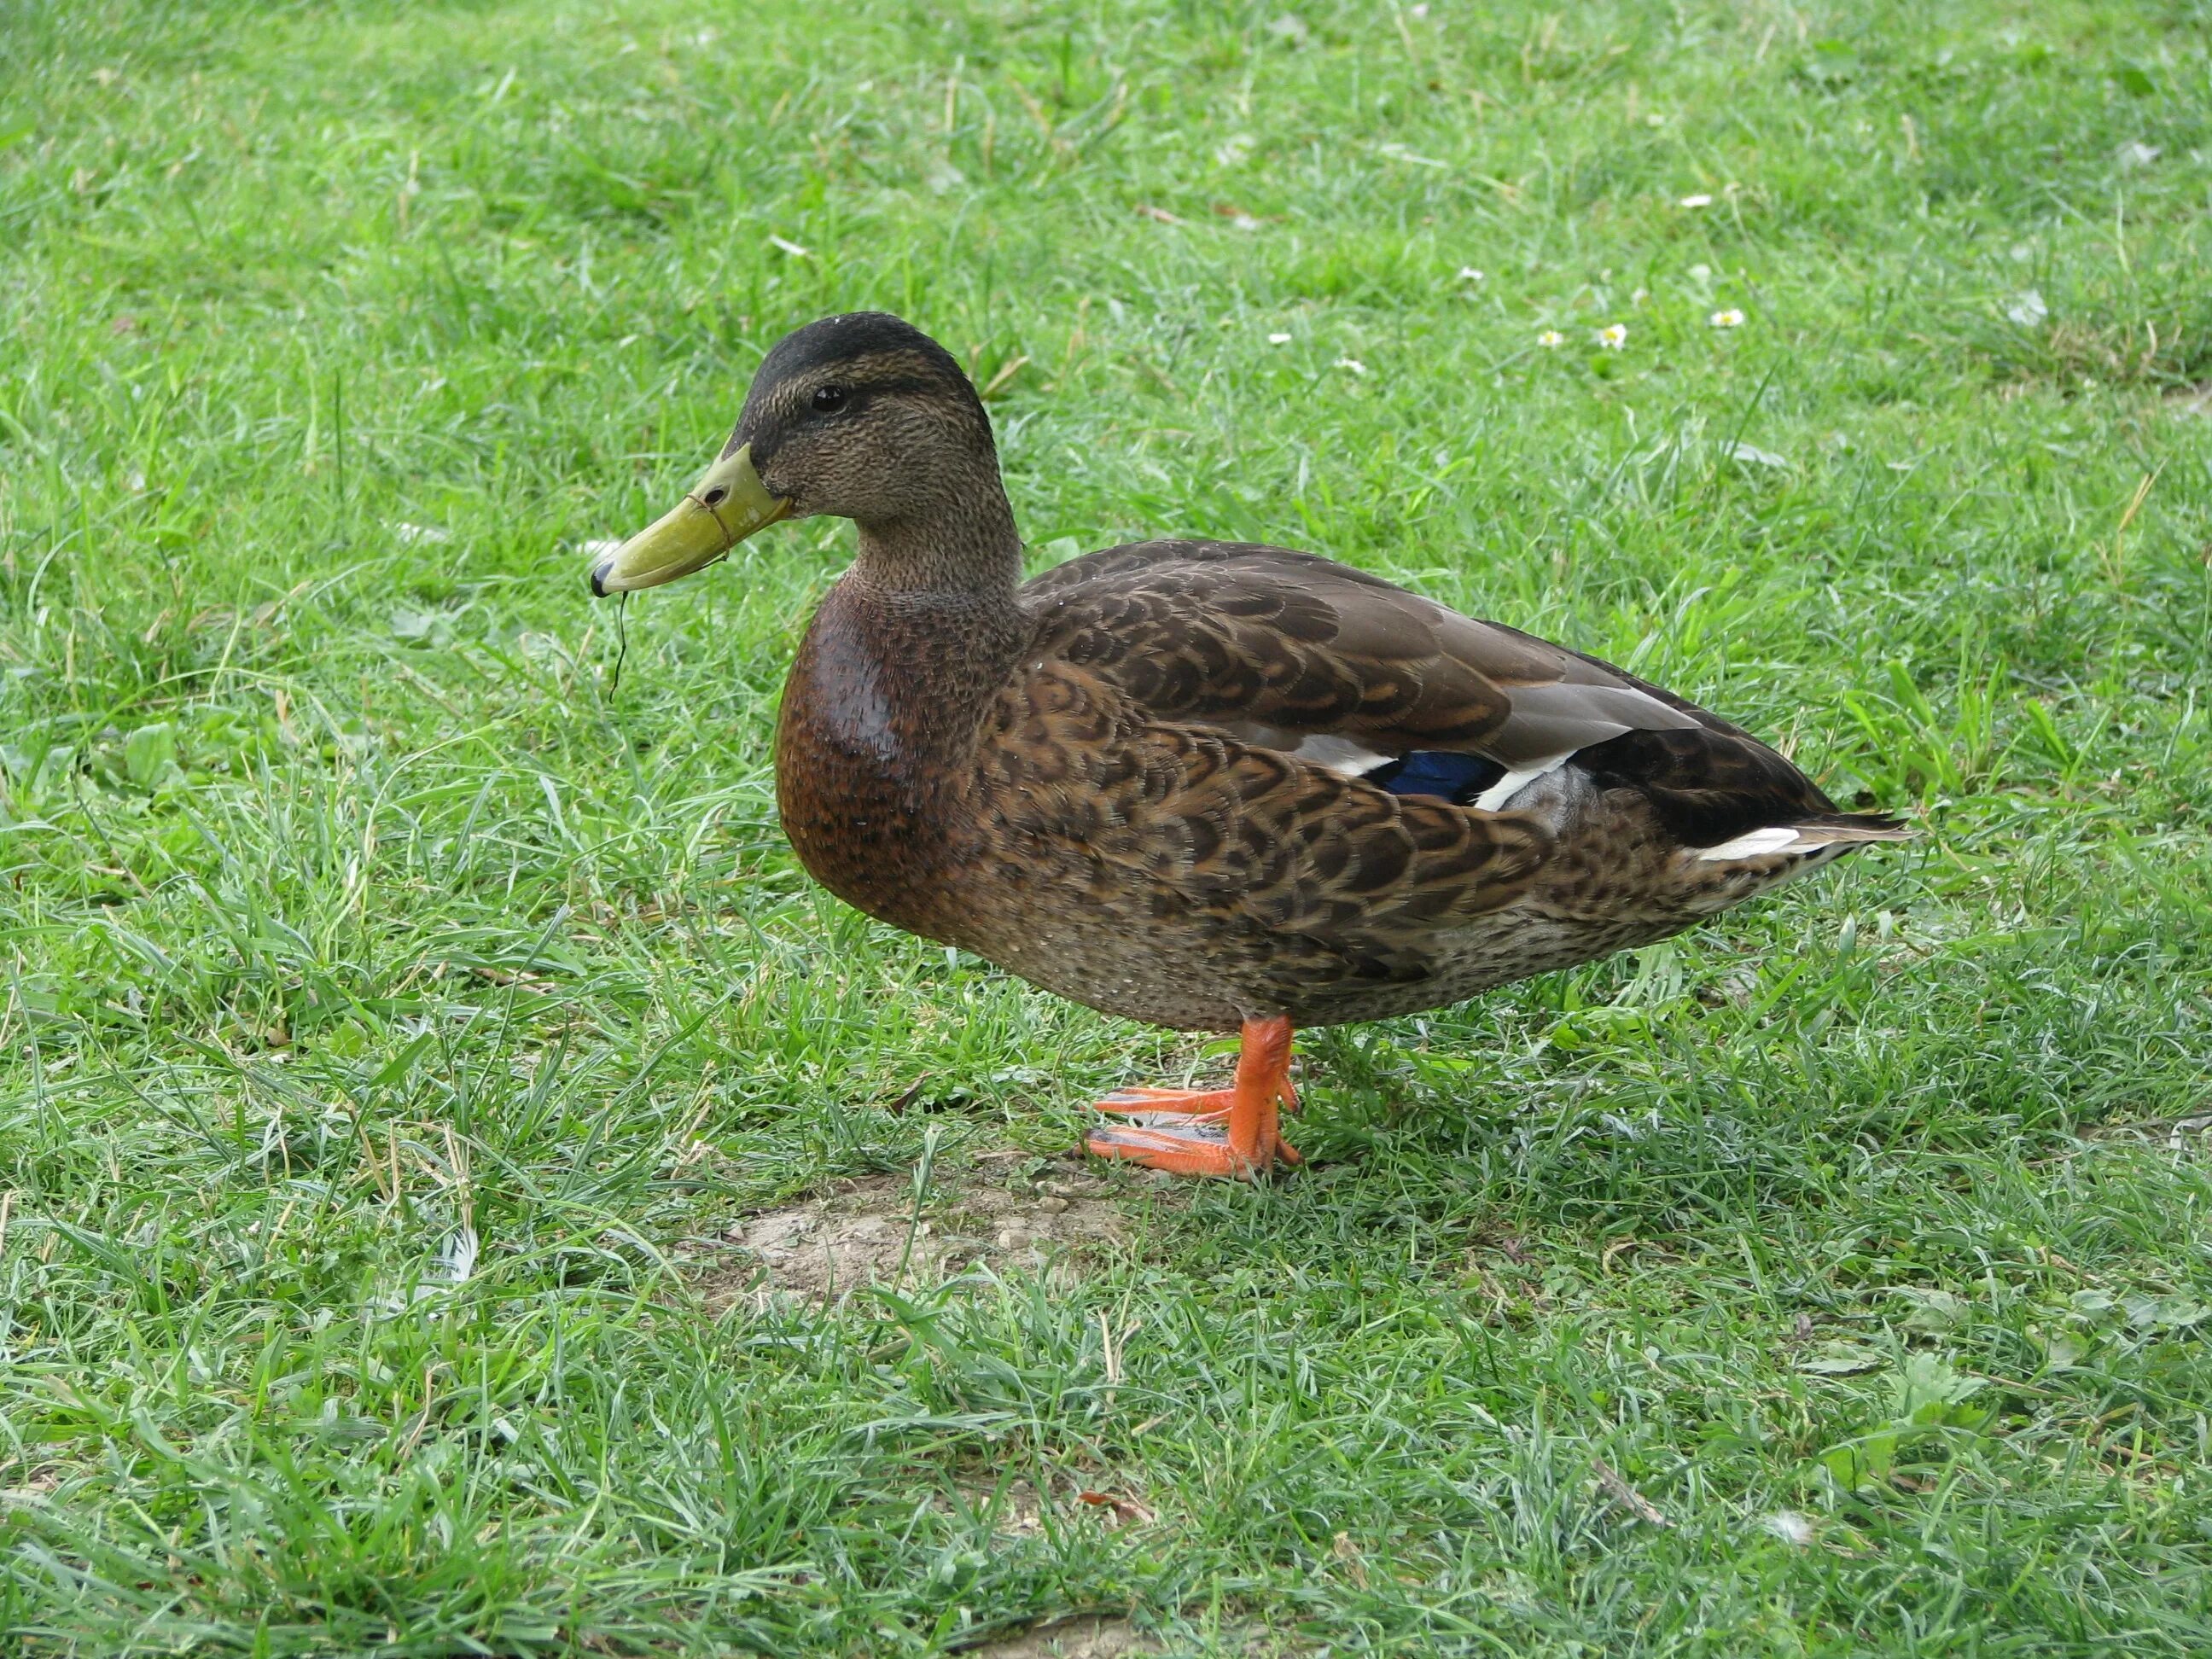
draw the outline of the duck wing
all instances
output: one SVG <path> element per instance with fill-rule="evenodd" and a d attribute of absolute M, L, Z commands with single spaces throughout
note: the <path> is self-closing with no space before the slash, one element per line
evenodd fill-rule
<path fill-rule="evenodd" d="M 1155 720 L 1211 728 L 1241 743 L 1289 754 L 1401 795 L 1431 796 L 1496 811 L 1526 783 L 1571 761 L 1601 785 L 1643 793 L 1670 836 L 1686 847 L 1716 847 L 1753 828 L 1847 817 L 1793 764 L 1729 722 L 1607 663 L 1498 624 L 1472 619 L 1373 575 L 1316 556 L 1253 544 L 1168 540 L 1106 549 L 1045 572 L 1022 590 L 1037 621 L 1037 649 L 1109 683 Z"/>

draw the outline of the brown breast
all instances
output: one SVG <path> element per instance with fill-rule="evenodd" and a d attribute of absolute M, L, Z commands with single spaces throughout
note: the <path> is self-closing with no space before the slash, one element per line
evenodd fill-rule
<path fill-rule="evenodd" d="M 972 763 L 979 710 L 1018 645 L 1005 617 L 980 619 L 969 610 L 884 598 L 847 579 L 826 597 L 797 655 L 786 684 L 776 736 L 778 806 L 787 838 L 806 867 L 824 886 L 856 908 L 906 931 L 948 942 L 964 942 L 957 886 L 963 866 L 972 866 L 975 832 L 962 784 Z"/>

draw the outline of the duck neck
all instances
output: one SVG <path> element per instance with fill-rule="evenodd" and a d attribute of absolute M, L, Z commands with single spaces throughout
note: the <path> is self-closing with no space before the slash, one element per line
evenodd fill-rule
<path fill-rule="evenodd" d="M 994 480 L 989 491 L 965 491 L 958 506 L 935 515 L 860 522 L 858 557 L 821 606 L 795 675 L 806 683 L 806 698 L 832 725 L 874 722 L 878 708 L 896 750 L 908 757 L 962 747 L 1028 639 L 1032 626 L 1016 598 L 1021 574 L 1021 550 L 1010 507 Z"/>
<path fill-rule="evenodd" d="M 995 690 L 1026 641 L 1031 626 L 1016 599 L 1022 575 L 1022 550 L 1010 506 L 994 478 L 989 489 L 963 491 L 957 505 L 928 516 L 860 522 L 858 554 L 823 620 L 873 635 L 884 648 L 886 684 L 896 686 L 910 708 L 928 712 L 929 719 L 907 739 L 917 746 L 962 739 L 957 735 Z"/>
<path fill-rule="evenodd" d="M 1021 577 L 1022 548 L 1010 504 L 994 477 L 988 489 L 967 489 L 939 510 L 901 518 L 864 520 L 859 523 L 859 555 L 849 578 L 889 599 L 904 598 L 921 602 L 966 601 L 981 611 L 1001 605 L 1011 613 Z"/>

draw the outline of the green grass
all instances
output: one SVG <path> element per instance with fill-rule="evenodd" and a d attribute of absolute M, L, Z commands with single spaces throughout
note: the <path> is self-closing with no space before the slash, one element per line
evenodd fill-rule
<path fill-rule="evenodd" d="M 1632 5 L 1228 3 L 206 5 L 9 0 L 0 41 L 0 1651 L 41 1654 L 934 1653 L 1070 1609 L 1124 1610 L 1176 1653 L 2185 1655 L 2212 1648 L 2212 10 L 2191 0 Z M 1163 1206 L 1128 1187 L 1138 1243 L 1070 1285 L 1009 1270 L 847 1303 L 711 1315 L 697 1287 L 732 1218 L 838 1178 L 1019 1147 L 1046 1169 L 1111 1083 L 1220 1067 L 1218 1050 L 1109 1021 L 856 918 L 805 883 L 775 829 L 767 738 L 784 663 L 851 534 L 826 522 L 763 534 L 710 576 L 632 605 L 619 686 L 611 609 L 586 601 L 579 543 L 643 523 L 720 443 L 764 347 L 818 313 L 892 307 L 940 336 L 989 384 L 1015 505 L 1041 562 L 1133 535 L 1194 532 L 1311 546 L 1656 677 L 1785 744 L 1839 796 L 1915 812 L 1927 834 L 1644 953 L 1305 1044 L 1307 1176 Z M 1058 1494 L 1035 1532 L 992 1507 L 1002 1479 Z M 1114 1528 L 1076 1486 L 1129 1495 L 1156 1517 Z"/>

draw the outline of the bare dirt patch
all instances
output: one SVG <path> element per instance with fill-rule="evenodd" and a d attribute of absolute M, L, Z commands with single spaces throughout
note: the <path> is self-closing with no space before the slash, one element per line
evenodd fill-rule
<path fill-rule="evenodd" d="M 1159 1521 L 1157 1514 L 1142 1498 L 1131 1495 L 1123 1484 L 1093 1470 L 1082 1474 L 1064 1471 L 1047 1476 L 1048 1498 L 1030 1479 L 1018 1477 L 996 1480 L 978 1476 L 958 1480 L 959 1502 L 974 1518 L 989 1518 L 997 1536 L 1017 1540 L 1041 1535 L 1046 1530 L 1048 1510 L 1062 1528 L 1079 1523 L 1115 1528 L 1133 1525 L 1151 1526 Z"/>
<path fill-rule="evenodd" d="M 994 1531 L 1000 1535 L 1018 1539 L 1039 1536 L 1044 1530 L 1045 1501 L 1033 1483 L 1026 1479 L 1016 1478 L 1007 1482 L 1002 1489 L 979 1480 L 960 1482 L 963 1499 L 978 1514 L 994 1512 Z"/>
<path fill-rule="evenodd" d="M 711 1268 L 702 1288 L 715 1310 L 785 1292 L 812 1300 L 835 1299 L 866 1285 L 934 1282 L 981 1263 L 999 1270 L 1079 1274 L 1085 1264 L 1128 1248 L 1138 1230 L 1132 1218 L 1160 1200 L 1133 1183 L 1073 1170 L 1033 1180 L 965 1170 L 940 1172 L 916 1209 L 912 1178 L 902 1174 L 843 1181 L 803 1200 L 741 1218 L 724 1234 L 728 1254 Z"/>
<path fill-rule="evenodd" d="M 1124 1656 L 1154 1655 L 1162 1652 L 1158 1644 L 1139 1634 L 1125 1620 L 1109 1619 L 1081 1619 L 1035 1629 L 969 1650 L 979 1659 L 1124 1659 Z"/>

